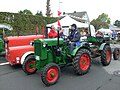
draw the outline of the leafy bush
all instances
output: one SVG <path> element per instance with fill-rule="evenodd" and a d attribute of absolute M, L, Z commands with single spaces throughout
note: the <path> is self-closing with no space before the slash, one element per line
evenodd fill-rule
<path fill-rule="evenodd" d="M 21 35 L 32 34 L 36 34 L 36 27 L 38 27 L 40 35 L 41 33 L 41 29 L 44 25 L 45 28 L 46 25 L 57 21 L 57 18 L 53 17 L 47 17 L 35 15 L 29 15 L 14 13 L 4 12 L 0 12 L 0 23 L 5 23 L 9 24 L 13 27 L 13 31 L 9 32 L 8 30 L 7 33 L 8 31 L 10 36 L 11 35 Z"/>

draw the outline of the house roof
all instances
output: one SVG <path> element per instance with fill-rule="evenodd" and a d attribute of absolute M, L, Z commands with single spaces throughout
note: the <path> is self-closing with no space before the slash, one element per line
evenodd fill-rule
<path fill-rule="evenodd" d="M 77 12 L 71 13 L 64 13 L 68 15 L 69 15 L 69 16 L 77 21 L 85 23 L 86 22 L 88 22 L 88 18 L 89 19 L 87 15 L 87 12 L 85 11 L 81 12 Z"/>
<path fill-rule="evenodd" d="M 67 15 L 74 16 L 81 18 L 83 18 L 83 15 L 84 17 L 87 12 L 85 11 L 83 12 L 78 12 L 70 13 L 66 13 Z"/>

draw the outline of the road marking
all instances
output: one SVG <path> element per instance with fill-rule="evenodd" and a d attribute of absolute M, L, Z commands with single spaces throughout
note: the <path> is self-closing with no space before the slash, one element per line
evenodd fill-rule
<path fill-rule="evenodd" d="M 9 64 L 9 62 L 4 62 L 6 63 L 0 63 L 0 67 L 1 66 Z"/>

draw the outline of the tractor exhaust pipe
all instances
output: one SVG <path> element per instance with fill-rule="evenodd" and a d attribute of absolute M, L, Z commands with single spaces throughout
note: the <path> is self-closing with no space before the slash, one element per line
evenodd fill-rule
<path fill-rule="evenodd" d="M 45 27 L 45 32 L 44 30 L 45 38 L 48 38 L 48 28 L 51 28 L 49 27 Z"/>
<path fill-rule="evenodd" d="M 87 12 L 86 12 L 88 24 L 88 32 L 90 37 L 91 35 L 91 29 L 90 24 L 90 20 L 88 16 Z"/>
<path fill-rule="evenodd" d="M 59 56 L 61 55 L 61 51 L 59 45 L 59 40 L 60 36 L 59 31 L 60 31 L 60 27 L 58 27 L 57 34 L 58 32 L 57 43 L 57 48 L 56 55 Z"/>
<path fill-rule="evenodd" d="M 60 33 L 59 35 L 60 28 L 59 26 L 57 32 L 58 33 L 57 44 L 59 48 L 59 41 Z"/>

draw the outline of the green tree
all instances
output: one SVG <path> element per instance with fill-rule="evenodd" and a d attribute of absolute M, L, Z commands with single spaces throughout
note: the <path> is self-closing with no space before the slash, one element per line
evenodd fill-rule
<path fill-rule="evenodd" d="M 20 14 L 27 14 L 32 15 L 32 12 L 29 10 L 26 9 L 22 11 L 21 10 L 17 12 Z"/>
<path fill-rule="evenodd" d="M 21 10 L 17 12 L 20 14 L 24 14 L 22 10 Z"/>
<path fill-rule="evenodd" d="M 52 15 L 50 5 L 50 0 L 47 0 L 46 11 L 46 16 L 49 17 Z"/>
<path fill-rule="evenodd" d="M 110 19 L 107 14 L 103 13 L 100 15 L 99 15 L 97 19 L 93 19 L 91 22 L 92 26 L 93 24 L 96 30 L 97 30 L 101 28 L 109 28 L 110 20 Z"/>
<path fill-rule="evenodd" d="M 43 15 L 42 11 L 37 11 L 38 12 L 34 15 L 44 16 Z"/>
<path fill-rule="evenodd" d="M 115 26 L 120 27 L 120 21 L 118 20 L 116 20 L 114 24 Z"/>

